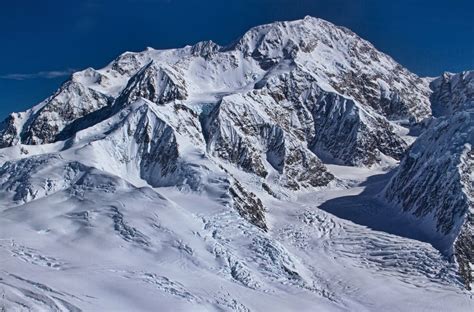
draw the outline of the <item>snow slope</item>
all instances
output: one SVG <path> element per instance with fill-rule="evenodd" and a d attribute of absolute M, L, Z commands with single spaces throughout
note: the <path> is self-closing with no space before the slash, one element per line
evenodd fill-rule
<path fill-rule="evenodd" d="M 29 189 L 40 190 L 34 198 L 26 196 L 13 197 L 21 191 L 8 185 L 2 187 L 2 198 L 0 255 L 2 260 L 1 280 L 2 304 L 7 310 L 64 311 L 127 311 L 131 310 L 150 311 L 160 306 L 162 310 L 185 311 L 263 311 L 271 308 L 283 311 L 303 310 L 348 311 L 446 310 L 469 311 L 472 307 L 472 301 L 462 288 L 453 265 L 429 244 L 373 230 L 338 218 L 317 208 L 320 203 L 355 192 L 357 188 L 339 188 L 329 192 L 325 190 L 302 195 L 295 201 L 277 200 L 269 196 L 265 197 L 269 230 L 265 232 L 240 218 L 236 210 L 222 203 L 227 193 L 226 184 L 216 173 L 209 174 L 206 192 L 191 193 L 171 187 L 152 188 L 134 186 L 116 176 L 58 157 L 38 156 L 44 164 L 36 169 L 24 165 L 17 176 L 28 175 Z"/>

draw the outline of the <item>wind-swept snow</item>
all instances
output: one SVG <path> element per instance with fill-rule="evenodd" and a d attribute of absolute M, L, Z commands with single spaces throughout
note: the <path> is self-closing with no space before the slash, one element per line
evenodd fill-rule
<path fill-rule="evenodd" d="M 301 195 L 297 201 L 277 200 L 269 196 L 262 196 L 267 207 L 269 230 L 265 233 L 239 217 L 236 211 L 219 203 L 226 189 L 223 181 L 215 180 L 203 194 L 184 193 L 176 188 L 138 188 L 104 172 L 82 168 L 70 184 L 45 197 L 35 199 L 19 206 L 8 204 L 2 208 L 0 222 L 2 238 L 0 242 L 2 305 L 8 309 L 19 310 L 27 306 L 35 310 L 77 311 L 82 310 L 153 310 L 158 304 L 163 310 L 244 311 L 259 311 L 277 307 L 282 311 L 320 309 L 329 311 L 360 310 L 386 310 L 453 309 L 466 312 L 472 308 L 472 302 L 460 286 L 455 269 L 438 251 L 428 244 L 377 231 L 333 216 L 319 209 L 319 204 L 352 193 L 351 189 L 344 188 Z M 63 174 L 67 174 L 69 162 L 63 160 Z M 30 184 L 39 189 L 45 186 L 39 181 Z M 57 169 L 54 176 L 61 174 Z"/>

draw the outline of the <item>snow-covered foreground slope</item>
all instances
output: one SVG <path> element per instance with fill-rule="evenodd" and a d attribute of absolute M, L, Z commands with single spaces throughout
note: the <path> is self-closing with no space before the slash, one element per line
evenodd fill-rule
<path fill-rule="evenodd" d="M 454 268 L 438 251 L 428 244 L 377 231 L 337 218 L 317 208 L 320 204 L 332 199 L 360 192 L 358 187 L 337 189 L 310 193 L 294 201 L 277 200 L 269 196 L 265 197 L 269 229 L 268 234 L 242 219 L 234 209 L 220 203 L 226 191 L 225 182 L 213 176 L 207 191 L 201 194 L 183 192 L 173 188 L 135 187 L 115 176 L 57 157 L 48 157 L 48 169 L 25 166 L 24 170 L 38 172 L 28 183 L 31 189 L 43 190 L 47 195 L 37 193 L 37 198 L 21 205 L 11 195 L 20 193 L 15 187 L 2 188 L 1 229 L 0 253 L 2 268 L 0 275 L 1 303 L 6 310 L 63 311 L 152 311 L 158 309 L 168 311 L 263 311 L 270 309 L 281 311 L 372 311 L 443 310 L 470 311 L 474 303 L 462 289 Z M 371 172 L 357 172 L 358 179 Z M 27 174 L 20 169 L 17 177 Z"/>
<path fill-rule="evenodd" d="M 126 52 L 99 71 L 91 68 L 74 74 L 55 94 L 26 112 L 11 114 L 0 126 L 0 306 L 6 310 L 81 311 L 148 311 L 157 309 L 175 311 L 315 311 L 342 311 L 473 310 L 473 304 L 458 272 L 460 261 L 454 263 L 440 243 L 455 240 L 459 232 L 440 232 L 439 237 L 423 230 L 430 218 L 410 219 L 398 208 L 386 206 L 377 196 L 387 183 L 394 165 L 403 158 L 401 169 L 407 164 L 406 152 L 416 130 L 427 129 L 409 152 L 433 140 L 433 153 L 451 151 L 451 139 L 457 136 L 434 132 L 430 115 L 461 107 L 470 92 L 470 75 L 454 81 L 420 79 L 347 29 L 310 17 L 298 21 L 275 23 L 251 29 L 233 44 L 223 48 L 210 41 L 179 49 Z M 437 212 L 458 225 L 457 204 L 436 207 Z M 454 186 L 440 195 L 451 193 L 458 199 L 466 191 L 441 173 L 440 177 Z M 473 180 L 468 161 L 461 181 Z M 394 186 L 394 205 L 406 194 Z M 409 171 L 419 177 L 425 176 L 424 166 Z M 450 102 L 446 92 L 456 89 L 456 102 Z M 459 158 L 446 156 L 456 168 Z M 468 254 L 470 246 L 463 244 L 463 254 Z M 422 164 L 434 161 L 427 155 Z M 463 123 L 454 122 L 464 132 Z"/>

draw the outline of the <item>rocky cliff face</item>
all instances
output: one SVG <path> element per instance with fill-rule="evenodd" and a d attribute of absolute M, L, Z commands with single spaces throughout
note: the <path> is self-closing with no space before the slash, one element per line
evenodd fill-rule
<path fill-rule="evenodd" d="M 474 71 L 467 71 L 457 74 L 447 73 L 433 80 L 430 84 L 430 86 L 433 92 L 431 96 L 431 101 L 433 109 L 433 115 L 437 117 L 451 114 L 464 108 L 471 107 L 473 106 L 472 102 L 474 101 Z"/>
<path fill-rule="evenodd" d="M 370 166 L 381 162 L 382 154 L 399 160 L 406 148 L 406 144 L 394 131 L 392 124 L 383 116 L 378 114 L 372 107 L 363 105 L 349 97 L 343 96 L 333 90 L 325 90 L 318 84 L 316 76 L 301 69 L 296 69 L 288 73 L 266 79 L 265 85 L 270 95 L 277 104 L 284 106 L 287 111 L 291 111 L 291 119 L 281 123 L 296 130 L 296 135 L 303 137 L 312 151 L 327 160 L 349 165 L 360 166 Z M 276 114 L 281 121 L 285 114 Z"/>
<path fill-rule="evenodd" d="M 245 171 L 252 173 L 264 178 L 277 176 L 282 184 L 292 189 L 299 189 L 300 187 L 323 186 L 327 185 L 333 178 L 315 154 L 310 151 L 304 138 L 299 138 L 290 127 L 281 122 L 286 119 L 285 112 L 281 110 L 271 97 L 267 95 L 262 95 L 257 92 L 251 92 L 244 95 L 225 96 L 205 120 L 205 127 L 208 150 L 214 155 L 236 164 Z"/>
<path fill-rule="evenodd" d="M 132 103 L 141 98 L 144 98 L 156 104 L 163 104 L 178 100 L 185 100 L 187 96 L 187 92 L 184 79 L 170 67 L 162 67 L 157 65 L 152 61 L 148 64 L 130 79 L 127 85 L 118 100 L 122 105 Z"/>
<path fill-rule="evenodd" d="M 4 122 L 1 131 L 0 146 L 4 147 L 19 143 L 28 144 L 41 144 L 50 143 L 56 141 L 56 136 L 67 126 L 76 120 L 85 116 L 99 109 L 111 104 L 111 99 L 106 95 L 85 86 L 73 79 L 64 83 L 58 91 L 52 96 L 34 108 L 22 114 L 13 114 Z"/>

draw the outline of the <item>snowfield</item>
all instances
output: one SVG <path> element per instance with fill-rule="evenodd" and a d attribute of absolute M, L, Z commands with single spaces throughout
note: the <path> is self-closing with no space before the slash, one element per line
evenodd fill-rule
<path fill-rule="evenodd" d="M 472 295 L 474 169 L 472 107 L 474 97 L 471 71 L 428 80 L 416 76 L 349 30 L 312 17 L 297 21 L 274 23 L 253 28 L 231 45 L 224 47 L 208 41 L 179 49 L 126 52 L 100 70 L 89 68 L 76 73 L 50 97 L 24 113 L 12 113 L 0 126 L 0 311 L 430 311 L 474 311 Z"/>
<path fill-rule="evenodd" d="M 370 186 L 363 183 L 381 172 L 341 167 L 336 169 L 354 177 L 351 188 L 339 188 L 302 194 L 296 202 L 266 198 L 267 216 L 270 230 L 266 234 L 239 217 L 233 209 L 219 204 L 220 192 L 218 180 L 208 193 L 200 195 L 180 191 L 174 188 L 135 187 L 118 178 L 99 171 L 85 169 L 73 186 L 60 185 L 54 193 L 21 205 L 2 208 L 0 223 L 2 238 L 0 244 L 2 305 L 9 311 L 29 308 L 36 311 L 128 311 L 132 310 L 193 311 L 263 311 L 269 309 L 284 311 L 408 311 L 470 311 L 474 304 L 458 279 L 454 266 L 429 244 L 375 230 L 337 217 L 320 209 L 325 203 L 348 196 L 352 198 L 350 207 L 358 206 L 361 210 L 374 209 L 373 214 L 377 214 L 377 207 L 368 207 L 366 198 L 359 195 Z"/>

